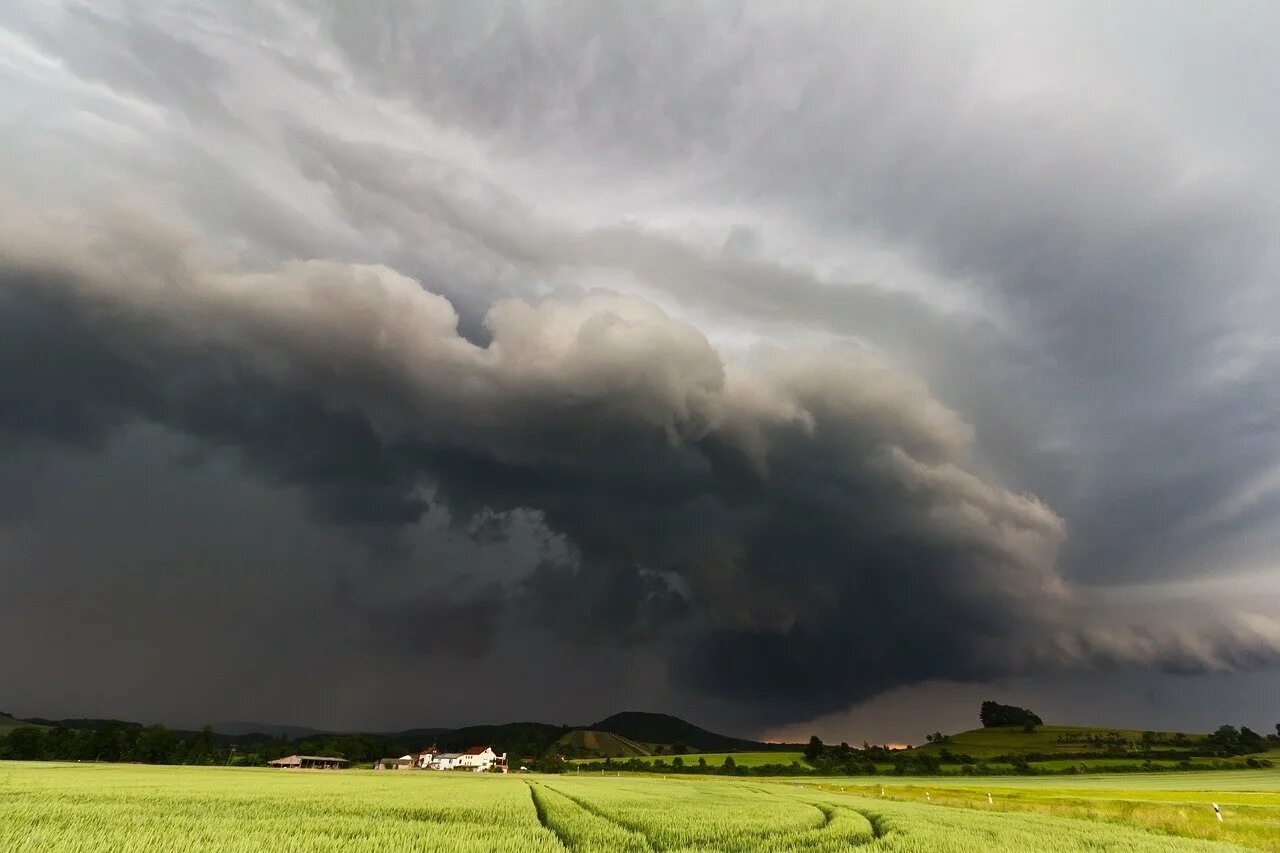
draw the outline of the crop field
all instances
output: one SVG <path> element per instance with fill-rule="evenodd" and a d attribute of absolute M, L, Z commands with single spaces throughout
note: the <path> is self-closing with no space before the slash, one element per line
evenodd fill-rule
<path fill-rule="evenodd" d="M 652 747 L 613 733 L 589 730 L 575 730 L 562 737 L 559 742 L 564 746 L 597 751 L 603 755 L 615 757 L 637 757 L 650 755 L 653 751 Z"/>
<path fill-rule="evenodd" d="M 722 766 L 726 757 L 731 755 L 738 766 L 756 766 L 777 764 L 789 765 L 794 762 L 804 764 L 803 753 L 796 751 L 764 751 L 758 752 L 714 753 L 692 753 L 679 756 L 685 765 L 696 765 L 701 757 L 708 765 L 714 767 Z M 669 765 L 675 756 L 669 755 L 660 756 L 636 756 L 642 761 L 650 764 L 659 759 Z M 576 763 L 591 762 L 598 762 L 600 759 L 581 759 Z"/>
<path fill-rule="evenodd" d="M 1034 851 L 1041 850 L 1188 851 L 1280 849 L 1280 775 L 1217 779 L 1222 793 L 1130 786 L 1125 778 L 1108 779 L 1111 789 L 1082 785 L 1070 790 L 1018 786 L 1015 779 L 1001 779 L 995 805 L 986 805 L 985 793 L 962 787 L 934 787 L 926 801 L 916 780 L 900 780 L 882 797 L 861 779 L 819 784 L 714 778 L 676 780 L 645 776 L 620 777 L 323 771 L 18 763 L 0 763 L 0 850 L 24 853 L 105 853 L 109 851 L 262 851 L 294 853 L 317 851 L 486 850 L 509 851 L 836 851 L 856 846 L 869 851 Z M 1213 813 L 1205 804 L 1210 796 L 1227 803 L 1228 822 L 1176 826 L 1148 822 L 1148 809 L 1177 808 Z M 1098 809 L 1097 814 L 1053 814 L 1051 804 L 1056 799 L 1133 803 L 1130 811 Z M 1185 787 L 1210 773 L 1171 776 Z M 1259 833 L 1232 832 L 1248 816 Z"/>

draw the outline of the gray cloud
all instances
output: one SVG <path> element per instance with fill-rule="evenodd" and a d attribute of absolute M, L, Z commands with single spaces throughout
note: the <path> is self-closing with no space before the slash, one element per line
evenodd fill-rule
<path fill-rule="evenodd" d="M 432 497 L 460 520 L 530 510 L 571 548 L 568 565 L 539 564 L 518 589 L 530 615 L 569 639 L 652 640 L 677 623 L 689 651 L 673 657 L 693 684 L 755 700 L 762 720 L 830 711 L 893 686 L 946 676 L 977 678 L 1021 673 L 1037 667 L 1137 663 L 1190 670 L 1270 665 L 1280 647 L 1280 626 L 1266 616 L 1242 616 L 1239 626 L 1197 624 L 1179 632 L 1092 617 L 1055 567 L 1065 530 L 1062 519 L 1034 497 L 1010 492 L 966 470 L 973 430 L 920 383 L 857 347 L 757 351 L 741 361 L 726 361 L 698 331 L 638 297 L 600 290 L 495 304 L 484 320 L 491 340 L 481 347 L 460 336 L 451 304 L 389 268 L 324 261 L 292 262 L 262 273 L 225 267 L 188 229 L 156 214 L 117 209 L 108 216 L 32 219 L 17 211 L 5 217 L 0 253 L 15 326 L 29 329 L 33 310 L 59 317 L 21 345 L 30 366 L 4 394 L 23 412 L 34 387 L 46 417 L 7 423 L 13 433 L 66 442 L 95 438 L 107 425 L 141 419 L 238 451 L 249 471 L 304 489 L 324 519 L 357 529 L 377 526 L 391 535 L 422 520 Z M 484 652 L 507 593 L 493 582 L 460 596 L 437 586 L 398 602 L 360 605 L 365 619 L 401 645 Z M 457 619 L 427 620 L 429 635 L 410 616 L 433 599 Z"/>
<path fill-rule="evenodd" d="M 348 566 L 290 578 L 353 616 L 351 666 L 384 654 L 496 662 L 518 629 L 572 657 L 593 643 L 657 695 L 675 683 L 751 699 L 749 712 L 699 704 L 714 718 L 775 722 L 829 711 L 898 686 L 1102 667 L 1197 672 L 1268 667 L 1276 662 L 1269 558 L 1278 537 L 1275 245 L 1277 176 L 1269 114 L 1228 106 L 1269 86 L 1232 69 L 1271 11 L 1234 7 L 1208 28 L 1152 8 L 812 4 L 799 11 L 758 3 L 636 5 L 388 2 L 375 7 L 227 4 L 217 10 L 104 4 L 6 8 L 0 24 L 0 155 L 14 167 L 0 172 L 0 525 L 41 527 L 51 512 L 34 497 L 49 457 L 107 458 L 142 424 L 188 438 L 190 459 L 233 457 L 239 469 L 209 488 L 282 490 L 309 508 L 309 539 L 359 543 Z M 459 621 L 414 629 L 413 615 L 434 601 L 451 602 Z"/>

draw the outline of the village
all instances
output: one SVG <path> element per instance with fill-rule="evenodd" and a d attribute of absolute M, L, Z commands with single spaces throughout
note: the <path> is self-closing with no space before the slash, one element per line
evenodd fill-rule
<path fill-rule="evenodd" d="M 416 753 L 395 757 L 382 758 L 374 764 L 373 770 L 446 770 L 508 773 L 507 753 L 496 753 L 491 746 L 475 746 L 458 753 L 442 752 L 434 745 Z M 340 769 L 349 762 L 342 758 L 330 756 L 315 756 L 291 755 L 268 762 L 269 766 L 285 769 Z"/>
<path fill-rule="evenodd" d="M 434 745 L 417 753 L 402 756 L 398 758 L 383 758 L 375 764 L 374 770 L 469 770 L 473 772 L 497 772 L 506 773 L 508 770 L 506 753 L 496 754 L 491 746 L 475 746 L 458 753 L 441 752 Z"/>

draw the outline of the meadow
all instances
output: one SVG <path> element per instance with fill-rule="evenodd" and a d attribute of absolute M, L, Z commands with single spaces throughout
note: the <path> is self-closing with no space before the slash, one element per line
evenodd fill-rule
<path fill-rule="evenodd" d="M 721 767 L 730 755 L 738 766 L 752 767 L 767 765 L 789 765 L 793 763 L 805 764 L 803 753 L 798 751 L 761 751 L 759 752 L 747 752 L 689 753 L 678 756 L 664 755 L 634 756 L 640 761 L 651 765 L 660 760 L 669 766 L 675 757 L 679 757 L 686 766 L 696 765 L 701 758 L 711 767 Z M 600 759 L 578 759 L 573 764 L 586 764 L 596 762 Z"/>
<path fill-rule="evenodd" d="M 1244 849 L 1280 850 L 1280 772 L 1152 775 L 1064 781 L 1001 778 L 989 805 L 984 790 L 932 779 L 857 779 L 768 781 L 721 778 L 664 779 L 656 776 L 496 775 L 354 771 L 287 771 L 241 768 L 0 762 L 0 850 L 24 853 L 217 850 L 272 853 L 353 850 L 643 851 L 748 850 L 832 851 L 856 845 L 871 851 L 1021 851 L 1046 850 L 1182 851 Z M 1209 801 L 1223 802 L 1227 820 L 1218 824 Z"/>

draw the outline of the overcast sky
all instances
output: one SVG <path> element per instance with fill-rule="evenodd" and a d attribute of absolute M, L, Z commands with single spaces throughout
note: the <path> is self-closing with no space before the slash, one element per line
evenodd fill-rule
<path fill-rule="evenodd" d="M 1271 727 L 1280 690 L 1280 209 L 1278 14 L 1274 3 L 437 3 L 6 3 L 0 10 L 0 559 L 0 709 L 28 716 L 111 716 L 184 725 L 240 719 L 366 730 L 528 719 L 580 724 L 626 708 L 666 711 L 736 735 L 902 741 L 973 725 L 982 698 L 1030 704 L 1049 721 L 1201 729 L 1226 721 Z"/>

